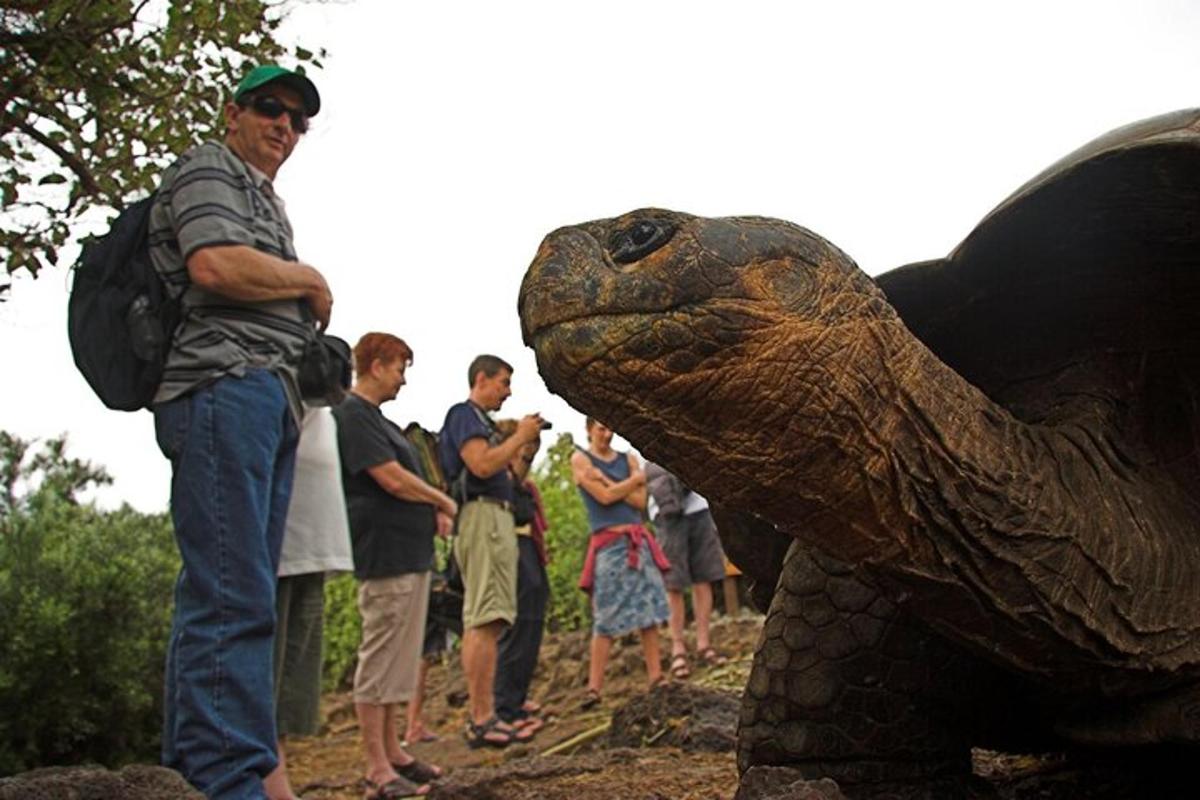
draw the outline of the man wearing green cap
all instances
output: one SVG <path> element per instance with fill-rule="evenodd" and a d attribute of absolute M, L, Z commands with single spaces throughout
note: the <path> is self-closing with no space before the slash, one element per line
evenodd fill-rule
<path fill-rule="evenodd" d="M 154 406 L 157 443 L 172 463 L 171 510 L 182 560 L 167 658 L 163 760 L 211 798 L 266 798 L 262 780 L 276 766 L 272 663 L 276 574 L 291 484 L 301 407 L 296 368 L 314 327 L 328 325 L 333 298 L 321 273 L 297 259 L 283 203 L 271 183 L 321 105 L 317 89 L 304 75 L 275 66 L 259 66 L 244 76 L 224 110 L 225 137 L 190 149 L 165 171 L 150 217 L 151 259 L 170 292 L 183 298 L 183 320 L 175 332 Z"/>

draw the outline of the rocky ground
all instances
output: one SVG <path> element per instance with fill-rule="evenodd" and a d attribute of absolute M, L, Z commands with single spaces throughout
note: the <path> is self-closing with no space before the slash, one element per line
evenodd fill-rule
<path fill-rule="evenodd" d="M 615 644 L 603 704 L 587 711 L 579 709 L 586 677 L 588 637 L 584 632 L 546 637 L 532 695 L 549 711 L 549 722 L 532 743 L 500 750 L 469 750 L 463 738 L 466 693 L 457 661 L 450 658 L 430 670 L 426 719 L 441 739 L 409 748 L 418 758 L 447 767 L 447 777 L 436 783 L 430 800 L 758 800 L 846 800 L 831 781 L 802 781 L 787 769 L 752 769 L 739 788 L 733 749 L 741 690 L 746 682 L 763 617 L 746 611 L 714 620 L 714 642 L 729 660 L 717 668 L 693 663 L 691 677 L 648 692 L 639 646 L 632 636 Z M 1161 784 L 1167 769 L 1136 773 L 1115 762 L 1094 763 L 1085 770 L 1056 755 L 1016 756 L 976 750 L 970 800 L 1170 800 L 1195 797 L 1195 790 Z M 292 785 L 308 800 L 359 800 L 364 792 L 358 734 L 349 695 L 333 694 L 325 698 L 325 726 L 319 736 L 288 742 Z M 136 765 L 116 773 L 87 767 L 42 769 L 0 781 L 0 800 L 57 800 L 68 798 L 155 800 L 193 796 L 175 772 Z"/>
<path fill-rule="evenodd" d="M 448 777 L 436 784 L 430 800 L 608 800 L 615 797 L 643 800 L 759 800 L 845 800 L 832 781 L 790 783 L 775 776 L 757 776 L 739 790 L 733 746 L 741 691 L 747 681 L 762 616 L 745 611 L 715 619 L 713 640 L 729 661 L 716 668 L 693 663 L 691 678 L 648 692 L 640 649 L 634 636 L 615 644 L 603 704 L 598 708 L 581 712 L 579 705 L 586 679 L 588 638 L 585 632 L 546 637 L 532 695 L 550 711 L 549 723 L 531 744 L 502 750 L 468 750 L 462 735 L 466 717 L 465 690 L 457 662 L 450 658 L 430 671 L 426 719 L 440 736 L 439 741 L 410 748 L 417 757 L 447 767 Z M 968 793 L 973 800 L 1132 800 L 1192 797 L 1196 794 L 1160 787 L 1152 789 L 1118 765 L 1094 765 L 1085 772 L 1057 755 L 1007 755 L 977 749 L 973 756 L 977 781 Z M 363 796 L 361 758 L 350 698 L 340 694 L 327 697 L 327 726 L 320 736 L 289 743 L 293 784 L 307 800 L 357 800 Z"/>
<path fill-rule="evenodd" d="M 732 797 L 738 785 L 733 748 L 739 693 L 747 678 L 762 617 L 745 611 L 735 617 L 718 617 L 714 622 L 713 641 L 730 659 L 718 668 L 693 663 L 691 679 L 648 693 L 640 648 L 633 636 L 615 643 L 602 705 L 587 711 L 579 710 L 586 679 L 588 636 L 582 632 L 546 637 L 532 694 L 549 712 L 549 721 L 531 744 L 500 750 L 469 750 L 462 735 L 466 720 L 465 691 L 458 665 L 451 659 L 430 669 L 425 718 L 441 739 L 409 748 L 415 756 L 448 768 L 449 778 L 437 784 L 434 799 L 469 798 L 608 800 L 613 797 L 703 800 Z M 346 694 L 327 696 L 326 728 L 319 737 L 290 741 L 288 749 L 293 785 L 309 800 L 357 800 L 364 795 L 360 780 L 363 769 L 351 701 Z"/>

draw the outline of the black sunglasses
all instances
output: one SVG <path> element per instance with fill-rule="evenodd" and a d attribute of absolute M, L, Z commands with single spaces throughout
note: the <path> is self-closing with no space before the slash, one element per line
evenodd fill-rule
<path fill-rule="evenodd" d="M 308 127 L 308 116 L 303 110 L 291 108 L 272 95 L 258 95 L 253 97 L 250 103 L 251 108 L 258 114 L 269 119 L 275 119 L 284 113 L 288 114 L 292 129 L 298 134 L 304 134 Z"/>

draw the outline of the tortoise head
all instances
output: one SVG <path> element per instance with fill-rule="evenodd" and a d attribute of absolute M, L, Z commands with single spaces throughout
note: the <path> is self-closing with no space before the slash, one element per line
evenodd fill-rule
<path fill-rule="evenodd" d="M 815 234 L 791 223 L 758 217 L 705 218 L 659 209 L 644 209 L 615 218 L 562 228 L 546 236 L 523 281 L 519 302 L 524 339 L 536 352 L 539 369 L 549 387 L 577 408 L 607 422 L 649 456 L 677 468 L 670 443 L 713 439 L 717 430 L 740 442 L 769 426 L 771 419 L 784 424 L 812 402 L 829 404 L 830 372 L 843 373 L 851 336 L 861 337 L 863 318 L 895 317 L 881 293 L 844 253 Z"/>

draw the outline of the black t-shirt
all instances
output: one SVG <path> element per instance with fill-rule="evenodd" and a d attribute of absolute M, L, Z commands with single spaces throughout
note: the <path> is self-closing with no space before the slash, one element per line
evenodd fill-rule
<path fill-rule="evenodd" d="M 429 570 L 433 562 L 433 538 L 435 534 L 435 510 L 432 505 L 401 500 L 386 492 L 366 470 L 393 460 L 419 477 L 424 478 L 414 450 L 399 427 L 384 417 L 379 408 L 355 394 L 351 394 L 332 411 L 338 423 L 338 442 L 343 474 L 343 482 L 350 525 L 356 577 L 360 579 L 382 578 Z"/>

